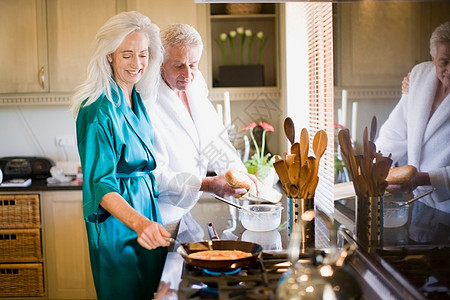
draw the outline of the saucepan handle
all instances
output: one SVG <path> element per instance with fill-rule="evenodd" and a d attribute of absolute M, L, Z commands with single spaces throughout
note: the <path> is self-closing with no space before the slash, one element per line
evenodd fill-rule
<path fill-rule="evenodd" d="M 219 240 L 219 237 L 212 223 L 208 223 L 207 226 L 208 233 L 210 237 L 211 240 Z"/>

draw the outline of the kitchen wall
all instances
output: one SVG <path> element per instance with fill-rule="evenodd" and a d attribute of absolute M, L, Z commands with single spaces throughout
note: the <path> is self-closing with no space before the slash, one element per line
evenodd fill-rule
<path fill-rule="evenodd" d="M 421 7 L 412 11 L 406 3 L 397 3 L 397 8 L 393 7 L 377 10 L 377 17 L 368 15 L 365 23 L 356 9 L 347 7 L 355 4 L 348 3 L 345 11 L 350 17 L 339 19 L 348 23 L 335 23 L 337 29 L 335 48 L 336 95 L 335 110 L 341 107 L 340 89 L 349 89 L 349 98 L 347 124 L 351 125 L 351 101 L 359 101 L 357 127 L 357 134 L 361 137 L 362 130 L 368 123 L 372 115 L 376 115 L 381 125 L 399 99 L 401 79 L 416 62 L 426 59 L 429 34 L 436 25 L 448 18 L 448 4 L 436 3 L 429 4 L 419 3 L 409 4 Z M 0 157 L 24 155 L 49 157 L 56 161 L 79 161 L 75 145 L 75 133 L 74 120 L 66 105 L 44 105 L 0 105 Z M 157 4 L 153 1 L 129 0 L 127 9 L 136 9 L 150 16 L 153 21 L 160 26 L 175 22 L 186 22 L 195 26 L 199 23 L 195 4 L 190 0 L 169 0 Z M 239 118 L 241 124 L 247 124 L 251 121 L 260 120 L 272 122 L 275 127 L 275 133 L 268 134 L 269 150 L 273 153 L 279 153 L 279 136 L 284 135 L 280 120 L 281 116 L 291 114 L 282 110 L 284 106 L 269 99 L 262 102 L 276 108 L 269 117 L 266 113 L 259 116 L 250 116 L 248 108 L 252 105 L 251 101 L 240 101 L 232 102 L 232 118 Z M 400 24 L 423 24 L 427 20 L 428 27 L 416 25 L 413 29 L 407 31 L 408 37 L 392 34 L 387 37 L 392 41 L 399 40 L 395 45 L 391 42 L 386 45 L 385 36 L 378 35 L 380 28 L 371 31 L 369 25 L 382 23 L 384 32 L 389 32 L 389 26 L 402 33 L 402 28 L 394 27 Z M 364 65 L 358 66 L 350 58 L 364 57 L 364 61 L 374 62 L 379 61 L 376 68 L 370 68 Z M 350 50 L 368 49 L 376 45 L 377 56 L 371 56 L 369 52 L 360 52 L 356 55 L 347 49 L 351 46 Z M 396 23 L 375 21 L 396 15 L 400 21 Z M 388 84 L 373 81 L 383 76 L 390 79 Z M 400 48 L 400 53 L 381 56 L 384 51 L 392 51 Z M 419 44 L 414 36 L 419 34 L 425 37 L 425 47 L 422 39 Z M 66 145 L 57 145 L 55 137 L 62 137 Z M 207 70 L 206 58 L 201 61 L 201 70 Z M 384 71 L 394 69 L 396 74 L 390 73 L 386 77 Z M 338 18 L 342 11 L 338 8 L 335 14 Z M 395 8 L 399 13 L 388 13 Z M 358 46 L 357 41 L 364 42 L 363 46 Z M 441 17 L 432 19 L 438 12 Z M 415 18 L 419 18 L 422 23 L 417 23 Z M 409 60 L 400 65 L 404 58 Z M 379 76 L 380 67 L 384 68 Z M 383 2 L 376 5 L 388 5 Z M 403 14 L 407 19 L 400 19 Z M 417 59 L 412 55 L 418 53 Z M 367 14 L 367 10 L 359 10 Z M 362 78 L 363 82 L 358 81 Z"/>
<path fill-rule="evenodd" d="M 0 105 L 0 157 L 9 156 L 46 156 L 56 161 L 70 162 L 67 172 L 75 172 L 79 159 L 76 147 L 75 128 L 75 120 L 68 110 L 68 105 Z M 116 2 L 119 10 L 137 10 L 150 17 L 152 21 L 160 27 L 177 22 L 189 23 L 196 27 L 197 21 L 196 6 L 192 0 L 167 0 L 163 2 L 138 0 L 121 0 Z M 56 141 L 58 137 L 63 138 L 64 146 L 58 145 Z"/>
<path fill-rule="evenodd" d="M 42 105 L 40 106 L 15 105 L 11 106 L 0 106 L 0 157 L 7 156 L 43 156 L 48 157 L 56 161 L 78 161 L 78 156 L 75 145 L 75 121 L 71 114 L 66 106 L 54 106 Z M 67 140 L 68 145 L 59 147 L 56 143 L 56 136 L 61 137 Z"/>

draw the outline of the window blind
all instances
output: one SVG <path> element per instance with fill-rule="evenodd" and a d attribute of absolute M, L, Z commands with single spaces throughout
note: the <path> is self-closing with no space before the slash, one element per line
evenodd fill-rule
<path fill-rule="evenodd" d="M 313 138 L 316 132 L 322 129 L 326 131 L 328 138 L 328 143 L 326 151 L 322 157 L 320 162 L 319 175 L 319 182 L 315 194 L 315 202 L 318 207 L 325 212 L 330 214 L 334 212 L 334 119 L 333 110 L 334 101 L 333 72 L 333 30 L 332 3 L 315 3 L 307 3 L 306 11 L 308 34 L 308 54 L 309 76 L 309 121 L 310 145 L 312 145 Z"/>

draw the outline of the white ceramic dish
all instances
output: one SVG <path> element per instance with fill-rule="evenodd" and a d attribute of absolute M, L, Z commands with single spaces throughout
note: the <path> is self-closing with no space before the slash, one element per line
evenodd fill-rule
<path fill-rule="evenodd" d="M 279 205 L 263 204 L 253 205 L 248 205 L 244 207 L 248 209 L 252 212 L 244 210 L 239 210 L 239 214 L 241 222 L 244 228 L 251 231 L 263 232 L 264 231 L 270 231 L 276 229 L 280 225 L 281 221 L 281 212 L 283 207 Z"/>
<path fill-rule="evenodd" d="M 409 204 L 399 207 L 405 202 L 388 201 L 383 202 L 383 208 L 384 212 L 383 215 L 383 219 L 384 227 L 389 228 L 395 228 L 400 227 L 406 224 L 408 220 L 409 212 Z"/>

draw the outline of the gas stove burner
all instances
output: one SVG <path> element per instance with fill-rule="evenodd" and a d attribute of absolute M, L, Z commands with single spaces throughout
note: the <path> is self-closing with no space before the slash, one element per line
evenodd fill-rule
<path fill-rule="evenodd" d="M 208 300 L 212 299 L 231 300 L 266 300 L 275 299 L 275 295 L 278 282 L 288 263 L 286 253 L 278 254 L 264 254 L 258 259 L 256 263 L 234 270 L 230 273 L 226 272 L 213 270 L 212 275 L 210 270 L 201 269 L 185 264 L 178 292 L 178 300 L 193 299 L 197 299 Z"/>
<path fill-rule="evenodd" d="M 236 269 L 224 271 L 210 270 L 206 269 L 202 269 L 205 274 L 214 276 L 229 275 L 234 275 L 239 274 L 239 273 L 241 270 L 241 268 L 236 268 Z"/>

